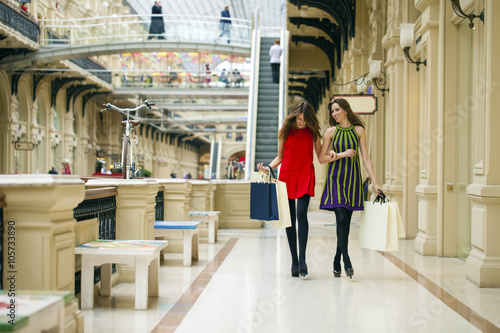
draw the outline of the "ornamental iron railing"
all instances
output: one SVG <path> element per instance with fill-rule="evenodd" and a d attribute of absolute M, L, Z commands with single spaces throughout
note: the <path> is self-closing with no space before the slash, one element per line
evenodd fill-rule
<path fill-rule="evenodd" d="M 115 187 L 107 187 L 109 188 L 91 189 L 87 189 L 85 199 L 74 210 L 74 217 L 78 224 L 78 222 L 97 218 L 99 226 L 99 239 L 116 239 L 116 199 L 117 191 Z M 75 274 L 75 295 L 79 294 L 81 289 L 81 271 L 77 271 Z M 94 283 L 98 283 L 101 279 L 100 274 L 100 267 L 94 268 Z M 116 273 L 116 267 L 113 263 L 112 273 Z"/>
<path fill-rule="evenodd" d="M 155 203 L 156 201 L 155 208 L 155 220 L 159 221 L 163 221 L 164 219 L 164 190 L 163 186 L 161 186 L 155 198 Z"/>
<path fill-rule="evenodd" d="M 88 70 L 94 74 L 96 76 L 102 80 L 110 84 L 112 83 L 111 75 L 111 71 L 105 71 L 105 68 L 88 58 L 79 58 L 70 60 L 73 63 L 83 69 Z"/>
<path fill-rule="evenodd" d="M 0 22 L 10 28 L 18 32 L 32 41 L 37 43 L 40 30 L 39 25 L 35 22 L 33 18 L 24 13 L 18 8 L 12 6 L 6 2 L 0 1 Z"/>

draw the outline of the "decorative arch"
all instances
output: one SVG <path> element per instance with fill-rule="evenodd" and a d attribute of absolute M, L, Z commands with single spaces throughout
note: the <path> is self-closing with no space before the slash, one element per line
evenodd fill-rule
<path fill-rule="evenodd" d="M 49 84 L 46 80 L 42 82 L 37 85 L 35 93 L 36 97 L 36 102 L 38 107 L 37 122 L 39 126 L 48 127 L 50 120 L 50 89 Z"/>
<path fill-rule="evenodd" d="M 8 173 L 12 171 L 9 167 L 9 161 L 12 161 L 11 157 L 12 155 L 12 147 L 10 135 L 9 125 L 9 118 L 11 118 L 10 114 L 11 110 L 10 105 L 10 81 L 8 76 L 2 71 L 0 71 L 0 82 L 5 82 L 5 85 L 0 85 L 0 153 L 0 173 Z"/>
<path fill-rule="evenodd" d="M 10 103 L 10 82 L 9 77 L 4 71 L 0 71 L 0 82 L 6 83 L 0 86 L 0 119 L 5 120 L 9 117 Z M 5 124 L 5 121 L 0 123 Z"/>
<path fill-rule="evenodd" d="M 30 118 L 32 107 L 31 99 L 32 100 L 31 96 L 32 91 L 30 83 L 29 83 L 26 75 L 23 75 L 20 79 L 18 83 L 18 90 L 16 95 L 19 103 L 19 120 L 27 124 L 31 123 Z"/>

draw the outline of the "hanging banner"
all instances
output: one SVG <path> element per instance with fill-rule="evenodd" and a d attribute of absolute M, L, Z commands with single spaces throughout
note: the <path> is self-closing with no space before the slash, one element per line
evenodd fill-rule
<path fill-rule="evenodd" d="M 378 110 L 378 106 L 377 97 L 371 94 L 363 95 L 351 94 L 349 95 L 334 95 L 333 98 L 343 98 L 348 101 L 350 105 L 352 110 L 355 114 L 364 115 L 372 115 Z"/>

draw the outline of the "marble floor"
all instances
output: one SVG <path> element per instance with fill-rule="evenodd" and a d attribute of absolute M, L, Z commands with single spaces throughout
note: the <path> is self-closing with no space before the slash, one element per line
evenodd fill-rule
<path fill-rule="evenodd" d="M 219 241 L 215 244 L 208 244 L 206 238 L 200 238 L 200 260 L 191 267 L 182 267 L 182 254 L 167 253 L 160 267 L 160 298 L 149 298 L 149 309 L 145 311 L 134 311 L 134 283 L 120 283 L 113 287 L 111 297 L 97 296 L 94 310 L 83 310 L 86 332 L 320 332 L 500 332 L 500 288 L 479 288 L 465 279 L 465 261 L 454 258 L 423 257 L 413 251 L 413 241 L 400 240 L 398 252 L 385 253 L 359 248 L 357 240 L 359 216 L 353 215 L 349 249 L 356 276 L 350 281 L 343 272 L 341 279 L 332 276 L 332 260 L 336 242 L 334 216 L 326 211 L 309 214 L 310 228 L 307 258 L 309 274 L 306 278 L 292 278 L 290 274 L 290 260 L 285 233 L 269 227 L 258 229 L 219 230 Z"/>

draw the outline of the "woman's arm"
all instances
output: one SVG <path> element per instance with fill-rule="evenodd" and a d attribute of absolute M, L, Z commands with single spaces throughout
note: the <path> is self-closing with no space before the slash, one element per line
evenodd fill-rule
<path fill-rule="evenodd" d="M 283 158 L 284 146 L 284 140 L 279 140 L 278 149 L 278 154 L 269 165 L 272 169 L 276 168 L 277 167 L 281 164 Z M 258 169 L 263 172 L 268 172 L 267 168 L 268 167 L 263 165 L 263 162 L 257 164 Z"/>
<path fill-rule="evenodd" d="M 333 161 L 338 158 L 338 154 L 336 154 L 333 150 L 329 150 L 329 148 L 335 128 L 336 127 L 329 127 L 325 132 L 323 137 L 323 141 L 320 152 L 318 156 L 318 159 L 321 164 L 329 163 Z M 332 153 L 334 154 L 330 154 L 330 151 L 334 152 Z"/>
<path fill-rule="evenodd" d="M 366 169 L 373 184 L 373 185 L 377 192 L 379 192 L 379 191 L 383 193 L 382 188 L 378 185 L 374 172 L 372 164 L 372 162 L 368 153 L 368 151 L 366 143 L 366 136 L 365 129 L 361 126 L 356 126 L 355 129 L 360 139 L 360 147 L 361 155 L 363 159 L 363 163 Z"/>
<path fill-rule="evenodd" d="M 318 158 L 319 159 L 321 151 L 322 146 L 321 141 L 321 137 L 319 137 L 315 140 L 314 145 L 314 147 L 316 154 Z"/>

